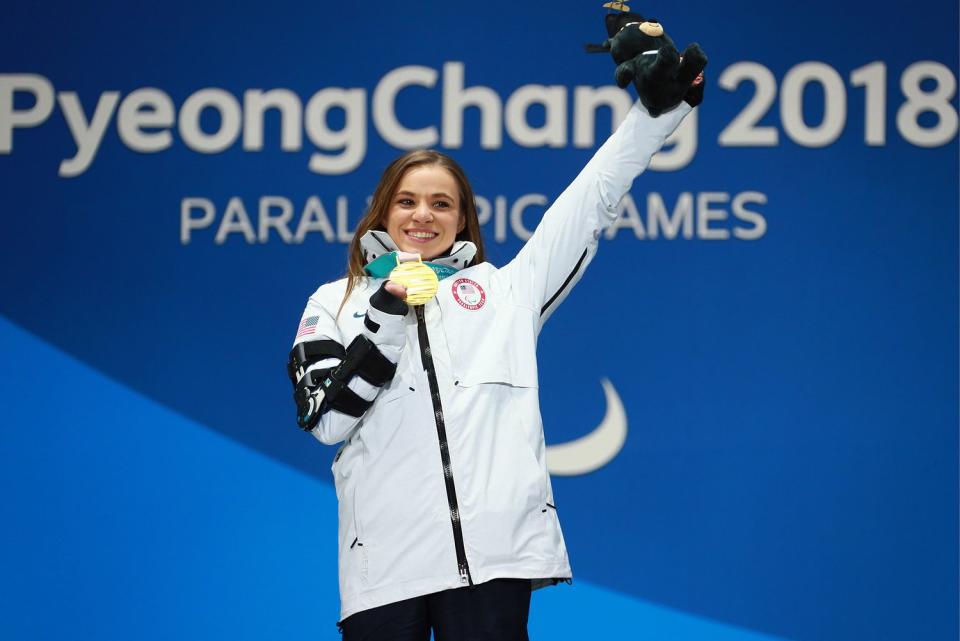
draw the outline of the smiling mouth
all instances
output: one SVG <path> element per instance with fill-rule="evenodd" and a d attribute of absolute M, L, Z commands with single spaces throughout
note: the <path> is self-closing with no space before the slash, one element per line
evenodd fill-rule
<path fill-rule="evenodd" d="M 404 233 L 407 237 L 415 242 L 427 242 L 438 236 L 436 232 L 413 230 L 406 230 Z"/>

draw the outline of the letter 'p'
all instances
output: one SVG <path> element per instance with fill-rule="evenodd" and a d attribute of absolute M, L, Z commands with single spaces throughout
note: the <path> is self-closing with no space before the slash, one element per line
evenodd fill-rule
<path fill-rule="evenodd" d="M 12 132 L 14 128 L 24 128 L 36 126 L 44 122 L 51 114 L 54 102 L 53 86 L 46 77 L 33 74 L 0 74 L 0 153 L 7 154 L 12 151 Z M 25 109 L 15 109 L 14 100 L 16 92 L 26 92 L 32 94 L 35 103 L 30 107 Z"/>
<path fill-rule="evenodd" d="M 180 238 L 181 244 L 189 244 L 191 239 L 191 231 L 195 229 L 203 229 L 208 227 L 213 223 L 216 214 L 214 204 L 209 200 L 205 198 L 191 197 L 182 198 L 181 205 L 181 215 Z M 203 210 L 203 215 L 198 218 L 192 216 L 191 212 L 196 209 Z"/>

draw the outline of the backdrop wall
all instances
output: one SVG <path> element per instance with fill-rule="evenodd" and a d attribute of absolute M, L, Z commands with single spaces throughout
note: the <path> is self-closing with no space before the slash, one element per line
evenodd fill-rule
<path fill-rule="evenodd" d="M 335 498 L 329 468 L 334 452 L 297 430 L 284 363 L 307 296 L 344 272 L 346 243 L 384 166 L 405 148 L 432 146 L 455 155 L 474 182 L 491 262 L 502 265 L 515 254 L 546 209 L 622 117 L 632 98 L 614 87 L 612 62 L 581 47 L 605 39 L 600 3 L 563 1 L 539 6 L 493 1 L 471 5 L 170 2 L 161 5 L 21 3 L 8 7 L 0 47 L 0 336 L 3 358 L 0 467 L 7 498 L 0 536 L 0 635 L 7 639 L 337 638 Z M 679 46 L 698 40 L 708 54 L 706 98 L 620 205 L 621 214 L 579 286 L 546 325 L 539 347 L 541 399 L 548 445 L 571 442 L 612 421 L 627 428 L 626 441 L 607 464 L 553 480 L 575 576 L 574 584 L 536 593 L 531 628 L 534 637 L 955 640 L 958 620 L 958 281 L 957 4 L 922 0 L 909 10 L 890 2 L 715 4 L 696 0 L 683 6 L 634 4 L 633 9 L 660 19 Z"/>

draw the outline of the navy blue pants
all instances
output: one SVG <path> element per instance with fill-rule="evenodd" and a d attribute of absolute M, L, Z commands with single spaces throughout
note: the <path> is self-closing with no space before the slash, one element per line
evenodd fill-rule
<path fill-rule="evenodd" d="M 532 583 L 527 579 L 497 579 L 479 585 L 449 590 L 410 599 L 359 612 L 342 621 L 343 641 L 428 641 L 432 629 L 435 641 L 528 641 L 527 626 Z"/>

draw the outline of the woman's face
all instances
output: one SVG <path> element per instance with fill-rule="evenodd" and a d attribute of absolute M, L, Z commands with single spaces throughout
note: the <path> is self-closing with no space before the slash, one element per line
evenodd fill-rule
<path fill-rule="evenodd" d="M 385 221 L 386 230 L 400 250 L 420 254 L 423 260 L 429 260 L 445 253 L 454 243 L 456 236 L 464 227 L 465 221 L 460 209 L 458 186 L 454 177 L 446 168 L 434 165 L 425 165 L 410 169 L 402 176 L 392 200 Z"/>

